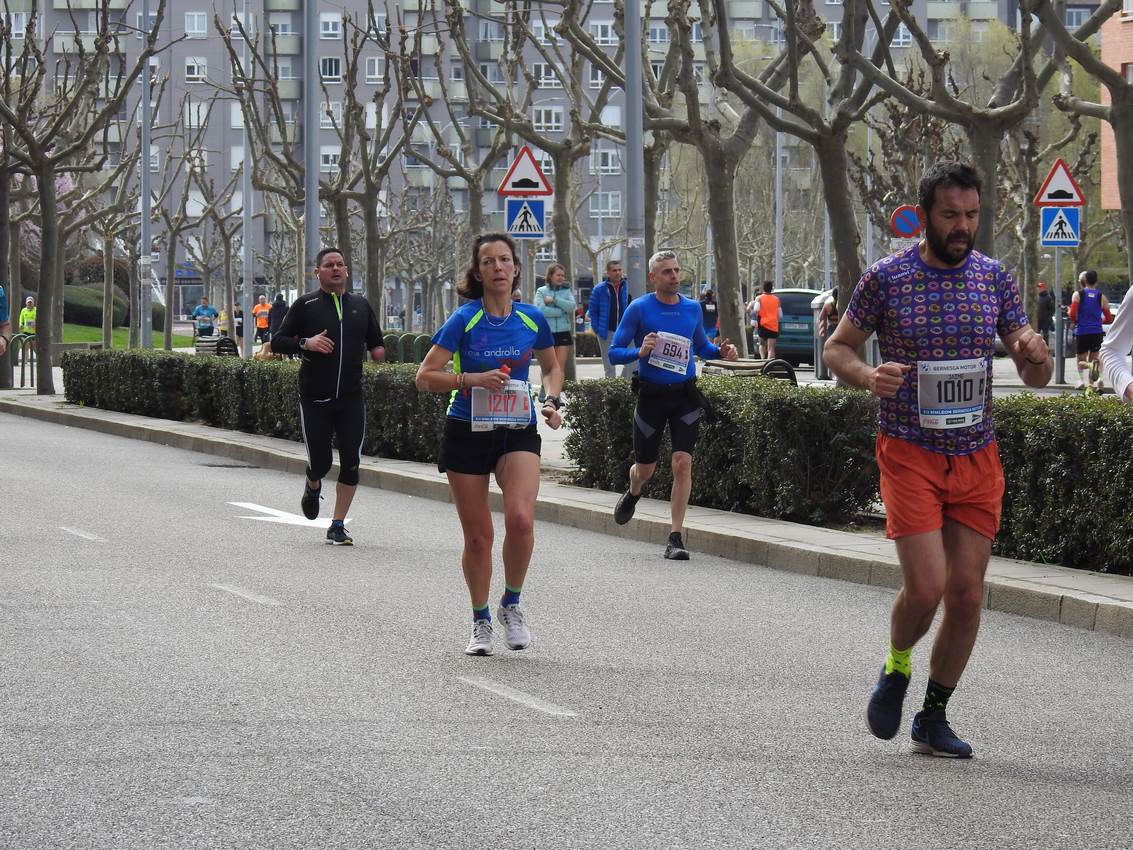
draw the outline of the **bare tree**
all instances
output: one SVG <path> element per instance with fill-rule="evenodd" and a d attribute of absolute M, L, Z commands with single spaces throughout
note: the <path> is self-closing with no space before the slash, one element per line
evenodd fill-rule
<path fill-rule="evenodd" d="M 48 64 L 37 33 L 39 16 L 33 10 L 22 44 L 17 47 L 9 34 L 3 38 L 2 53 L 13 60 L 6 74 L 18 74 L 21 81 L 13 99 L 0 98 L 0 117 L 11 132 L 6 150 L 22 167 L 35 176 L 39 196 L 42 237 L 42 258 L 40 269 L 39 333 L 47 340 L 54 336 L 56 299 L 62 295 L 57 288 L 59 229 L 55 180 L 61 172 L 100 171 L 109 154 L 110 142 L 108 130 L 112 117 L 122 108 L 134 84 L 156 51 L 157 36 L 165 11 L 165 0 L 158 0 L 152 28 L 143 34 L 143 46 L 132 66 L 122 67 L 115 44 L 122 36 L 110 22 L 110 0 L 100 0 L 97 10 L 97 30 L 88 48 L 75 25 L 74 51 L 53 69 L 51 85 L 47 86 Z M 50 349 L 43 351 L 38 362 L 37 391 L 42 394 L 55 394 Z"/>

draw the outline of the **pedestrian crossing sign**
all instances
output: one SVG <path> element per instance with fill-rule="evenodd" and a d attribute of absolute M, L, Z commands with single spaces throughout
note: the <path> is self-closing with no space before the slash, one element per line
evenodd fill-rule
<path fill-rule="evenodd" d="M 1041 207 L 1041 244 L 1046 247 L 1078 247 L 1080 240 L 1080 207 Z"/>
<path fill-rule="evenodd" d="M 506 198 L 506 209 L 507 233 L 514 238 L 523 239 L 543 239 L 545 235 L 545 201 L 528 198 Z"/>

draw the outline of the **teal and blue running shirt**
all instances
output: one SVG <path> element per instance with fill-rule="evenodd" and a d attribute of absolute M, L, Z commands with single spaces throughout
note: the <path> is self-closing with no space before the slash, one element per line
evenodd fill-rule
<path fill-rule="evenodd" d="M 691 352 L 705 359 L 718 357 L 720 349 L 708 340 L 704 329 L 701 306 L 697 301 L 681 296 L 679 302 L 671 305 L 661 302 L 654 293 L 649 293 L 632 301 L 624 313 L 611 343 L 609 357 L 611 364 L 620 365 L 638 360 L 638 369 L 641 379 L 656 384 L 670 384 L 681 383 L 696 376 L 695 359 L 690 357 L 684 374 L 660 368 L 639 357 L 640 347 L 646 335 L 651 332 L 668 332 L 691 340 Z"/>
<path fill-rule="evenodd" d="M 493 318 L 486 313 L 481 300 L 477 299 L 463 305 L 453 312 L 432 338 L 432 343 L 452 353 L 455 374 L 486 372 L 508 365 L 512 380 L 527 381 L 533 351 L 554 348 L 553 337 L 546 319 L 535 306 L 513 301 L 513 310 L 506 319 Z M 453 391 L 447 415 L 462 420 L 471 421 L 471 393 Z M 532 404 L 531 423 L 535 422 L 536 410 Z"/>

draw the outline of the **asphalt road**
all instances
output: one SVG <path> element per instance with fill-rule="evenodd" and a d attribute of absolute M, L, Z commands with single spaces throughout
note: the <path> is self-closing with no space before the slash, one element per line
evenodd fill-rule
<path fill-rule="evenodd" d="M 257 521 L 234 501 L 297 514 L 300 478 L 221 462 L 216 458 L 0 414 L 5 474 L 0 615 L 0 847 L 212 848 L 217 847 L 877 848 L 882 847 L 1127 848 L 1133 845 L 1133 737 L 1128 718 L 1133 690 L 1133 652 L 1125 639 L 988 612 L 974 662 L 952 702 L 951 719 L 975 746 L 977 759 L 962 763 L 911 754 L 906 730 L 893 742 L 878 742 L 864 731 L 864 701 L 885 647 L 889 592 L 703 556 L 678 566 L 661 559 L 661 547 L 541 523 L 524 602 L 537 642 L 528 652 L 465 657 L 469 614 L 459 571 L 460 531 L 451 505 L 362 488 L 353 512 L 354 549 L 325 546 L 321 528 Z M 923 693 L 928 646 L 915 651 L 912 697 Z"/>

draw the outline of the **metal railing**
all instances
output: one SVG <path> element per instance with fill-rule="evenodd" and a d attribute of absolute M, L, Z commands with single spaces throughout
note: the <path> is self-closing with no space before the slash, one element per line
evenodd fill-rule
<path fill-rule="evenodd" d="M 13 373 L 18 365 L 19 371 L 19 387 L 24 388 L 28 386 L 34 387 L 36 378 L 36 360 L 37 356 L 36 335 L 19 333 L 13 336 L 9 344 Z"/>

